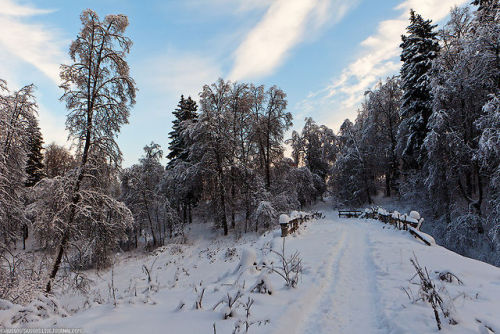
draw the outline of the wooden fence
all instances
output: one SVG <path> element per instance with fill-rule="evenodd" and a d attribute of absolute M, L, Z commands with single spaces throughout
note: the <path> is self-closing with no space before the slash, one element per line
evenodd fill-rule
<path fill-rule="evenodd" d="M 339 210 L 339 214 L 338 212 L 339 217 L 341 217 L 343 216 L 347 218 L 358 218 L 362 215 L 362 211 L 352 210 Z"/>
<path fill-rule="evenodd" d="M 302 215 L 299 217 L 297 217 L 286 222 L 280 222 L 281 232 L 281 237 L 285 237 L 294 232 L 298 229 L 301 224 L 310 220 L 323 218 L 325 216 L 320 212 L 313 212 L 313 213 Z"/>
<path fill-rule="evenodd" d="M 364 210 L 364 212 L 356 210 L 339 210 L 339 217 L 354 218 L 358 218 L 375 219 L 387 224 L 391 225 L 398 229 L 407 231 L 415 237 L 425 243 L 426 245 L 431 246 L 431 244 L 419 231 L 424 219 L 422 218 L 417 219 L 405 214 L 401 214 L 397 212 L 391 212 L 378 208 L 372 208 Z"/>
<path fill-rule="evenodd" d="M 376 208 L 366 209 L 361 218 L 375 219 L 391 225 L 400 230 L 404 230 L 408 231 L 410 226 L 416 229 L 419 229 L 424 220 L 423 218 L 417 219 L 411 217 L 405 214 L 401 214 L 397 212 L 390 212 Z"/>

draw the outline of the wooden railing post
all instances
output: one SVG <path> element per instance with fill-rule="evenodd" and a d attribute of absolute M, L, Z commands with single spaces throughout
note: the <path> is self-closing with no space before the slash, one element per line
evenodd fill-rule
<path fill-rule="evenodd" d="M 288 223 L 282 223 L 280 224 L 281 228 L 281 235 L 282 237 L 286 237 L 288 234 Z"/>

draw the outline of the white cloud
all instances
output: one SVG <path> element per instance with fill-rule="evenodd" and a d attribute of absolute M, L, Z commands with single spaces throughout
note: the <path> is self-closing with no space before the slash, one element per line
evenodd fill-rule
<path fill-rule="evenodd" d="M 203 0 L 184 0 L 184 4 L 188 6 L 192 9 L 196 9 L 201 10 L 205 12 L 208 10 L 216 11 L 219 13 L 224 13 L 231 12 L 235 14 L 241 14 L 246 13 L 250 11 L 257 10 L 268 7 L 274 0 L 209 0 L 211 1 Z"/>
<path fill-rule="evenodd" d="M 60 33 L 43 24 L 32 23 L 27 21 L 38 15 L 44 15 L 54 12 L 49 9 L 39 9 L 32 6 L 19 4 L 12 0 L 0 0 L 0 76 L 8 81 L 9 88 L 18 90 L 22 86 L 33 81 L 36 75 L 27 76 L 26 74 L 32 72 L 31 66 L 37 69 L 54 83 L 59 84 L 59 65 L 67 61 L 63 51 L 68 42 L 60 38 Z M 60 144 L 67 144 L 67 133 L 65 129 L 64 116 L 56 116 L 43 106 L 39 104 L 39 122 L 45 143 L 56 142 Z M 42 92 L 35 93 L 40 97 Z"/>
<path fill-rule="evenodd" d="M 64 62 L 66 58 L 62 50 L 66 42 L 61 39 L 58 32 L 42 24 L 26 23 L 26 19 L 36 15 L 44 15 L 52 12 L 52 10 L 39 9 L 26 5 L 20 5 L 11 0 L 0 0 L 0 53 L 5 54 L 14 60 L 28 63 L 36 68 L 57 84 L 59 83 L 59 65 Z"/>
<path fill-rule="evenodd" d="M 15 16 L 30 16 L 50 13 L 54 10 L 49 10 L 39 9 L 31 7 L 18 5 L 11 0 L 2 0 L 0 3 L 0 15 Z"/>
<path fill-rule="evenodd" d="M 334 0 L 275 0 L 270 6 L 260 22 L 251 30 L 235 52 L 235 62 L 229 77 L 236 80 L 260 77 L 272 73 L 284 60 L 292 48 L 309 36 L 311 32 L 318 29 L 331 19 L 335 22 L 340 21 L 350 7 L 355 5 L 356 1 Z"/>
<path fill-rule="evenodd" d="M 405 29 L 408 24 L 409 9 L 413 9 L 424 17 L 437 22 L 445 18 L 452 7 L 463 4 L 467 0 L 408 0 L 399 4 L 395 9 L 401 12 L 396 18 L 380 22 L 375 33 L 360 43 L 363 51 L 356 59 L 345 68 L 339 76 L 333 78 L 332 83 L 320 91 L 312 93 L 296 107 L 307 110 L 314 110 L 330 108 L 329 125 L 337 127 L 347 117 L 354 117 L 356 113 L 356 108 L 362 100 L 365 91 L 371 88 L 379 80 L 392 73 L 396 72 L 400 65 L 397 59 L 400 52 L 399 46 L 401 41 L 401 35 L 405 33 Z"/>

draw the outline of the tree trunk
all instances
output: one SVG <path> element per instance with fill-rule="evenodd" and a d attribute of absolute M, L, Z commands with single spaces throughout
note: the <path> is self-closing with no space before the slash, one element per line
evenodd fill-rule
<path fill-rule="evenodd" d="M 388 172 L 386 172 L 385 177 L 386 195 L 386 197 L 390 197 L 391 195 L 391 180 L 390 173 Z"/>
<path fill-rule="evenodd" d="M 219 182 L 220 186 L 219 185 L 220 189 L 219 188 L 220 195 L 220 207 L 221 223 L 223 227 L 224 233 L 224 235 L 228 235 L 228 226 L 226 217 L 225 204 L 225 200 L 224 191 L 222 183 L 222 181 Z"/>
<path fill-rule="evenodd" d="M 248 229 L 249 218 L 250 214 L 250 207 L 249 202 L 248 200 L 246 204 L 245 219 L 245 233 L 247 233 Z"/>
<path fill-rule="evenodd" d="M 55 278 L 59 269 L 66 246 L 69 240 L 69 230 L 67 227 L 62 237 L 60 245 L 59 245 L 56 258 L 54 262 L 52 270 L 49 276 L 49 279 L 46 286 L 46 293 L 51 293 L 52 286 L 52 282 Z M 73 205 L 71 212 L 69 222 L 73 223 L 75 212 L 75 208 Z"/>
<path fill-rule="evenodd" d="M 28 237 L 28 227 L 25 223 L 23 226 L 23 250 L 27 249 L 26 248 L 26 241 Z"/>
<path fill-rule="evenodd" d="M 234 167 L 232 167 L 231 170 L 231 225 L 232 229 L 235 229 L 235 199 L 236 195 L 235 182 L 235 174 Z"/>
<path fill-rule="evenodd" d="M 153 240 L 153 246 L 154 246 L 158 245 L 156 235 L 155 233 L 153 224 L 149 209 L 148 202 L 146 198 L 144 191 L 142 194 L 145 207 L 147 214 L 149 224 Z"/>

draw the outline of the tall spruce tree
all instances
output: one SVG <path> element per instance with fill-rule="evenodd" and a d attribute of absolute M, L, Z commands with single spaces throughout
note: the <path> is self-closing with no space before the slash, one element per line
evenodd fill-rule
<path fill-rule="evenodd" d="M 168 149 L 169 149 L 169 153 L 166 157 L 170 160 L 167 166 L 168 169 L 173 166 L 174 161 L 178 159 L 185 160 L 187 157 L 186 144 L 183 140 L 181 134 L 185 127 L 184 128 L 183 121 L 196 121 L 198 117 L 197 112 L 198 107 L 195 101 L 192 100 L 190 95 L 186 100 L 182 94 L 177 108 L 173 113 L 175 117 L 173 121 L 172 131 L 169 134 L 170 141 Z"/>
<path fill-rule="evenodd" d="M 432 25 L 432 20 L 425 20 L 418 14 L 411 10 L 410 15 L 410 24 L 407 28 L 408 35 L 403 35 L 400 47 L 402 48 L 401 59 L 403 63 L 401 70 L 401 81 L 403 93 L 401 104 L 400 114 L 402 118 L 402 122 L 399 131 L 398 145 L 402 154 L 405 167 L 410 169 L 419 167 L 421 163 L 420 159 L 423 155 L 422 149 L 422 145 L 427 132 L 427 124 L 432 112 L 432 98 L 430 82 L 430 73 L 432 65 L 432 60 L 436 58 L 440 49 L 437 38 L 437 34 L 434 30 L 437 25 Z"/>
<path fill-rule="evenodd" d="M 44 177 L 45 177 L 42 151 L 43 147 L 43 140 L 38 123 L 35 119 L 30 122 L 28 130 L 29 134 L 27 152 L 28 150 L 27 156 L 26 169 L 27 178 L 25 184 L 28 187 L 34 186 L 37 183 Z"/>

